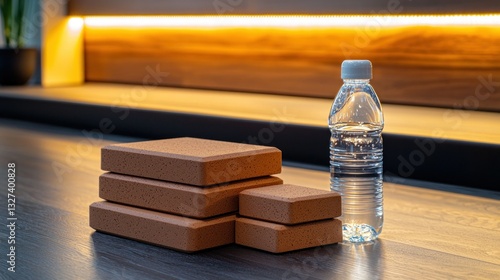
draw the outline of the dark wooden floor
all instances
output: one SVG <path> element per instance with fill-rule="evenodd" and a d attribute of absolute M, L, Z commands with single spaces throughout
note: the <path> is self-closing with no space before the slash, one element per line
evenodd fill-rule
<path fill-rule="evenodd" d="M 235 245 L 226 246 L 194 254 L 186 254 L 96 232 L 88 226 L 88 205 L 98 199 L 98 177 L 102 172 L 99 167 L 100 147 L 114 141 L 135 141 L 131 138 L 95 139 L 91 144 L 81 131 L 0 119 L 0 198 L 1 202 L 0 258 L 2 279 L 334 279 L 448 279 L 452 278 L 471 279 L 498 279 L 500 272 L 500 193 L 424 183 L 422 188 L 400 184 L 413 182 L 385 183 L 385 222 L 384 231 L 379 241 L 373 245 L 357 246 L 340 244 L 276 255 Z M 6 261 L 8 232 L 5 226 L 7 215 L 7 162 L 16 162 L 17 187 L 15 192 L 18 223 L 16 234 L 16 273 L 8 273 Z M 286 167 L 281 177 L 288 183 L 301 184 L 328 190 L 328 173 L 297 168 Z"/>

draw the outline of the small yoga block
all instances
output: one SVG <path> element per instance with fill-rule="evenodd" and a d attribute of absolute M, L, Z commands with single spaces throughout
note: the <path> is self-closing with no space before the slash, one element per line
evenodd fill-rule
<path fill-rule="evenodd" d="M 101 151 L 101 168 L 106 171 L 129 175 L 199 186 L 207 186 L 245 179 L 281 173 L 281 151 L 275 147 L 271 147 L 211 140 L 186 137 L 121 144 L 115 144 L 103 147 Z"/>
<path fill-rule="evenodd" d="M 204 188 L 177 183 L 144 178 L 112 173 L 105 173 L 100 176 L 99 181 L 99 197 L 106 200 L 173 214 L 201 219 L 232 212 L 238 211 L 238 196 L 241 191 L 251 188 L 282 184 L 282 180 L 276 177 L 268 176 L 231 182 Z"/>
<path fill-rule="evenodd" d="M 330 219 L 289 226 L 269 222 L 246 218 L 236 218 L 235 241 L 238 244 L 270 252 L 275 253 L 280 253 L 302 249 L 330 244 L 337 243 L 342 241 L 342 225 L 340 220 Z"/>
<path fill-rule="evenodd" d="M 286 184 L 250 189 L 241 192 L 240 197 L 239 214 L 243 216 L 277 223 L 290 225 L 337 217 L 341 216 L 341 196 L 335 192 L 316 189 L 301 186 Z"/>
<path fill-rule="evenodd" d="M 234 243 L 235 215 L 222 216 L 205 220 L 200 220 L 168 214 L 109 202 L 102 201 L 94 203 L 90 205 L 90 226 L 96 230 L 107 233 L 144 242 L 186 252 L 193 252 L 219 246 Z"/>

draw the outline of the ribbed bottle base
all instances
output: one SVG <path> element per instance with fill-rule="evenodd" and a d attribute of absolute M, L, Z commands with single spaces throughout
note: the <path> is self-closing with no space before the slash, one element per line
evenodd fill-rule
<path fill-rule="evenodd" d="M 378 238 L 379 233 L 377 233 L 376 229 L 369 225 L 365 224 L 343 224 L 343 241 L 351 243 L 361 243 L 372 242 Z"/>

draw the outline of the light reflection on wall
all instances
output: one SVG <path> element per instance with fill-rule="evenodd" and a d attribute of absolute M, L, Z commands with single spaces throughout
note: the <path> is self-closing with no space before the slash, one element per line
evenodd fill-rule
<path fill-rule="evenodd" d="M 369 15 L 354 15 L 350 16 L 340 15 L 290 15 L 280 16 L 276 15 L 254 16 L 93 16 L 85 17 L 85 25 L 93 27 L 196 27 L 202 28 L 225 27 L 287 27 L 292 28 L 311 27 L 363 26 L 376 23 L 382 26 L 438 26 L 455 25 L 459 26 L 468 25 L 500 25 L 500 14 L 489 14 L 485 15 Z"/>

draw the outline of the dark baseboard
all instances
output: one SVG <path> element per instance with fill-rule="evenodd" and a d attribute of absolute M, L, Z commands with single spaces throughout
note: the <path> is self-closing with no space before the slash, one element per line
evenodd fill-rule
<path fill-rule="evenodd" d="M 275 146 L 282 150 L 284 160 L 325 167 L 329 166 L 329 132 L 327 128 L 292 124 L 273 123 L 261 121 L 172 112 L 136 109 L 111 110 L 110 106 L 66 102 L 55 100 L 30 98 L 11 96 L 0 96 L 0 117 L 24 120 L 75 128 L 88 131 L 95 130 L 105 133 L 153 139 L 188 136 L 238 142 L 242 142 Z M 470 187 L 500 191 L 500 149 L 499 145 L 463 141 L 445 140 L 385 133 L 384 138 L 384 172 L 389 179 L 393 176 Z"/>

